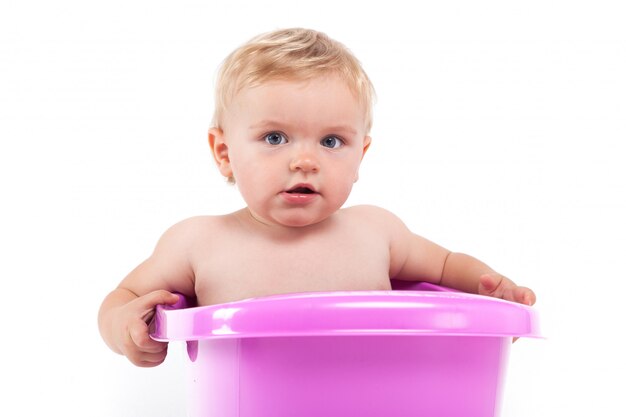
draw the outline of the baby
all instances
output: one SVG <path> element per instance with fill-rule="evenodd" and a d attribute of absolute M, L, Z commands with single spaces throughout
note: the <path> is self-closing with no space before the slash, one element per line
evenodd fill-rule
<path fill-rule="evenodd" d="M 176 224 L 164 233 L 151 256 L 132 271 L 103 301 L 99 315 L 99 330 L 110 348 L 139 366 L 156 366 L 165 360 L 168 345 L 149 338 L 147 324 L 157 304 L 174 304 L 178 298 L 175 292 L 196 298 L 199 306 L 283 293 L 318 291 L 365 290 L 390 290 L 390 279 L 431 282 L 463 291 L 491 296 L 530 305 L 536 301 L 531 289 L 521 287 L 473 257 L 450 251 L 413 233 L 392 213 L 374 206 L 342 207 L 358 178 L 359 166 L 370 145 L 373 87 L 356 58 L 341 44 L 318 32 L 301 29 L 288 29 L 258 36 L 232 53 L 223 64 L 217 81 L 215 114 L 208 140 L 220 173 L 237 186 L 248 206 L 228 215 L 194 217 Z"/>

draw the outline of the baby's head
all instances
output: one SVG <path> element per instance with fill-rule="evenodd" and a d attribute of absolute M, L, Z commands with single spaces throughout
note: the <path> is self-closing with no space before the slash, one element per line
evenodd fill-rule
<path fill-rule="evenodd" d="M 357 178 L 361 161 L 370 144 L 371 110 L 374 91 L 370 81 L 357 60 L 343 45 L 318 32 L 301 29 L 288 29 L 258 36 L 233 52 L 224 62 L 217 79 L 215 116 L 209 134 L 209 142 L 221 174 L 237 184 L 252 216 L 261 223 L 288 226 L 304 226 L 318 223 L 329 217 L 344 204 Z"/>
<path fill-rule="evenodd" d="M 370 131 L 372 123 L 372 104 L 374 96 L 374 88 L 367 75 L 354 55 L 342 44 L 330 38 L 323 33 L 308 29 L 292 28 L 262 34 L 252 39 L 231 53 L 223 62 L 218 75 L 215 93 L 215 107 L 212 125 L 222 129 L 224 115 L 233 99 L 242 89 L 257 86 L 272 80 L 306 81 L 314 78 L 331 74 L 338 75 L 345 83 L 362 105 L 366 123 L 366 134 Z"/>

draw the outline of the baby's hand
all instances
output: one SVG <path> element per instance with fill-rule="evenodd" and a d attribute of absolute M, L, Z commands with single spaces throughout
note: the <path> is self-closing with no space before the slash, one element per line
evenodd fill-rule
<path fill-rule="evenodd" d="M 148 324 L 154 313 L 155 306 L 159 304 L 174 304 L 179 300 L 177 295 L 164 290 L 158 290 L 137 298 L 119 308 L 116 312 L 117 333 L 115 338 L 118 348 L 133 364 L 143 367 L 153 367 L 162 363 L 166 358 L 168 342 L 157 342 L 149 337 Z"/>
<path fill-rule="evenodd" d="M 485 274 L 480 277 L 479 287 L 478 292 L 479 294 L 498 298 L 531 306 L 535 303 L 536 297 L 533 291 L 525 287 L 518 286 L 509 279 L 502 275 L 494 272 L 494 273 Z"/>

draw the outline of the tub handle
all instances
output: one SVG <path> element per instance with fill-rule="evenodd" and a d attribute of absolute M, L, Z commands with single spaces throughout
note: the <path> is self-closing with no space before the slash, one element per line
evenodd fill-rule
<path fill-rule="evenodd" d="M 169 310 L 179 310 L 197 306 L 196 299 L 191 297 L 186 296 L 180 293 L 174 292 L 179 298 L 177 302 L 171 305 L 161 304 L 156 305 L 154 314 L 149 324 L 149 335 L 153 338 L 159 340 L 164 340 L 161 335 L 166 334 L 167 322 L 165 312 Z"/>

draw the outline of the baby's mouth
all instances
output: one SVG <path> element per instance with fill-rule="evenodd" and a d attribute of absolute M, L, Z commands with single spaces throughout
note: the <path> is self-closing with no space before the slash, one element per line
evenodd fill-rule
<path fill-rule="evenodd" d="M 315 192 L 314 191 L 308 188 L 304 187 L 298 187 L 287 191 L 287 193 L 292 194 L 312 194 Z"/>
<path fill-rule="evenodd" d="M 281 193 L 282 197 L 284 198 L 288 205 L 300 207 L 312 203 L 318 199 L 319 193 L 311 184 L 302 183 L 294 186 L 286 190 Z"/>
<path fill-rule="evenodd" d="M 311 186 L 307 184 L 299 184 L 285 191 L 285 192 L 289 194 L 317 194 L 317 191 Z"/>

